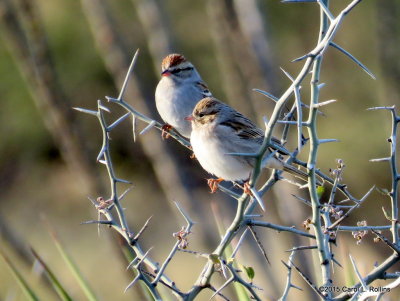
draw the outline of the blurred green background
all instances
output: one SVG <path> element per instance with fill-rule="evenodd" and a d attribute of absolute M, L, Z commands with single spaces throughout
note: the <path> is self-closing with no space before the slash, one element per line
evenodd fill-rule
<path fill-rule="evenodd" d="M 0 0 L 0 51 L 0 220 L 1 226 L 0 249 L 10 256 L 34 283 L 38 282 L 35 269 L 31 270 L 27 248 L 32 245 L 56 271 L 64 284 L 78 301 L 84 298 L 56 250 L 42 221 L 44 216 L 54 227 L 101 300 L 141 300 L 135 289 L 122 293 L 132 276 L 127 273 L 113 233 L 105 227 L 98 238 L 96 226 L 80 226 L 81 221 L 96 219 L 96 211 L 86 197 L 108 196 L 109 186 L 105 168 L 95 163 L 101 142 L 101 131 L 96 118 L 73 111 L 72 107 L 96 109 L 97 99 L 117 95 L 134 52 L 140 47 L 140 56 L 125 100 L 138 110 L 159 120 L 154 105 L 154 92 L 159 76 L 161 59 L 170 52 L 182 53 L 196 66 L 216 97 L 232 105 L 261 125 L 263 116 L 269 116 L 274 103 L 251 90 L 258 87 L 279 97 L 290 84 L 280 67 L 295 77 L 303 63 L 290 61 L 305 54 L 314 47 L 318 36 L 319 9 L 316 3 L 284 4 L 274 0 L 223 0 L 217 1 L 151 0 L 112 1 L 108 0 L 52 1 Z M 322 89 L 320 101 L 338 99 L 336 103 L 321 109 L 325 115 L 318 118 L 320 138 L 336 138 L 341 142 L 321 146 L 318 163 L 324 173 L 335 167 L 335 159 L 342 158 L 346 166 L 343 180 L 355 197 L 360 197 L 372 186 L 390 189 L 390 172 L 388 163 L 370 163 L 368 159 L 389 156 L 390 113 L 365 110 L 371 106 L 396 105 L 399 101 L 400 60 L 400 26 L 399 21 L 400 3 L 396 1 L 363 1 L 345 19 L 334 41 L 353 54 L 377 76 L 375 81 L 336 49 L 328 49 L 324 56 L 321 79 L 327 85 Z M 220 193 L 209 195 L 205 179 L 207 175 L 182 147 L 172 139 L 161 141 L 160 133 L 154 130 L 133 141 L 131 126 L 127 121 L 112 132 L 112 153 L 118 176 L 134 182 L 134 188 L 124 200 L 125 212 L 133 229 L 139 229 L 150 215 L 154 217 L 141 243 L 146 247 L 154 246 L 153 258 L 161 263 L 174 243 L 172 234 L 185 225 L 171 202 L 179 201 L 197 223 L 189 240 L 191 249 L 210 253 L 217 244 L 218 236 L 211 206 L 227 227 L 233 215 L 235 204 Z M 255 284 L 264 288 L 264 299 L 276 300 L 284 290 L 286 269 L 278 261 L 288 259 L 284 250 L 307 240 L 295 240 L 289 235 L 260 228 L 258 232 L 273 264 L 263 263 L 253 241 L 249 239 L 239 256 L 243 264 L 256 266 Z M 283 183 L 278 183 L 275 190 L 264 197 L 267 209 L 264 220 L 300 228 L 310 210 L 291 196 L 295 189 Z M 371 234 L 358 246 L 349 232 L 341 236 L 336 253 L 342 264 L 348 264 L 348 253 L 354 254 L 361 272 L 365 274 L 390 253 L 386 246 L 371 243 Z M 205 260 L 180 253 L 166 271 L 185 291 L 195 281 Z M 374 191 L 364 205 L 345 224 L 352 225 L 363 219 L 373 226 L 386 223 L 381 207 L 389 208 L 389 199 Z M 25 300 L 2 260 L 0 260 L 0 300 Z M 306 292 L 291 291 L 290 298 L 311 301 L 310 290 L 299 277 L 294 282 Z M 303 102 L 308 103 L 309 89 L 307 77 L 302 86 Z M 340 281 L 348 281 L 349 270 L 337 268 Z M 339 12 L 345 1 L 332 1 L 332 12 Z M 110 121 L 123 111 L 110 104 L 113 114 Z M 289 146 L 295 146 L 295 129 L 290 134 Z M 57 299 L 43 288 L 44 300 Z M 300 157 L 307 159 L 307 147 Z M 209 295 L 203 293 L 200 297 L 208 301 Z M 138 130 L 146 125 L 138 122 Z"/>

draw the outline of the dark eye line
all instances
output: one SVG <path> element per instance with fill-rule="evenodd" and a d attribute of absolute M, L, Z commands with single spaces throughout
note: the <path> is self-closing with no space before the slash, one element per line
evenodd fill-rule
<path fill-rule="evenodd" d="M 200 112 L 196 115 L 199 115 L 197 116 L 201 118 L 205 116 L 210 116 L 214 115 L 218 113 L 218 110 L 215 110 L 207 113 L 205 112 Z"/>
<path fill-rule="evenodd" d="M 172 74 L 178 73 L 182 71 L 186 71 L 191 70 L 194 68 L 192 67 L 187 67 L 185 68 L 178 68 L 174 70 L 170 71 L 170 73 L 174 73 Z"/>

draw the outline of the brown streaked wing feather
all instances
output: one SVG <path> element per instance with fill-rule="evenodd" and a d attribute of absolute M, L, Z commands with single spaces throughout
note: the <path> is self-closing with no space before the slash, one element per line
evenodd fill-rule
<path fill-rule="evenodd" d="M 264 138 L 264 132 L 259 128 L 250 120 L 242 115 L 241 113 L 237 112 L 235 115 L 235 121 L 226 121 L 220 124 L 231 127 L 233 129 L 237 132 L 239 137 L 243 139 L 251 139 L 249 138 L 257 139 L 261 143 Z M 271 141 L 278 145 L 283 146 L 280 140 L 272 136 Z M 273 147 L 269 149 L 273 152 Z M 282 153 L 279 150 L 278 153 Z"/>
<path fill-rule="evenodd" d="M 234 119 L 225 121 L 220 124 L 226 126 L 227 126 L 233 129 L 241 139 L 257 139 L 262 140 L 264 136 L 264 132 L 260 129 L 252 122 L 241 114 L 237 112 L 234 117 L 236 117 Z"/>
<path fill-rule="evenodd" d="M 239 138 L 249 141 L 249 139 L 253 139 L 261 145 L 263 141 L 264 137 L 264 132 L 259 128 L 250 120 L 237 111 L 234 116 L 235 116 L 235 121 L 229 120 L 223 122 L 220 124 L 229 127 L 236 131 Z M 271 140 L 275 143 L 282 146 L 282 144 L 278 138 L 272 137 Z M 274 153 L 275 149 L 270 146 L 269 151 Z M 279 151 L 278 150 L 278 154 L 285 154 Z"/>

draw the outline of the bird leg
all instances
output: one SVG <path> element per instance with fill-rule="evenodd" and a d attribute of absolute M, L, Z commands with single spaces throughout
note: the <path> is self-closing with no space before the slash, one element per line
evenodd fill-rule
<path fill-rule="evenodd" d="M 168 139 L 170 136 L 169 132 L 172 128 L 172 126 L 168 124 L 164 124 L 162 127 L 162 131 L 161 136 L 163 139 Z"/>
<path fill-rule="evenodd" d="M 209 179 L 208 178 L 207 183 L 211 190 L 211 193 L 215 193 L 216 192 L 218 188 L 218 184 L 224 180 L 221 178 L 217 178 L 219 179 Z"/>
<path fill-rule="evenodd" d="M 243 192 L 251 196 L 253 196 L 253 195 L 250 189 L 250 185 L 249 182 L 245 182 L 243 186 Z"/>
<path fill-rule="evenodd" d="M 248 194 L 249 196 L 253 196 L 252 191 L 251 193 L 249 181 L 248 181 L 244 183 L 243 186 L 237 183 L 234 183 L 234 185 L 242 189 L 244 193 Z"/>

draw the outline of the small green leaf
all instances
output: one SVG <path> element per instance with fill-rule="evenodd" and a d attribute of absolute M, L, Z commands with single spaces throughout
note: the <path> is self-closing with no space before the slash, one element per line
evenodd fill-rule
<path fill-rule="evenodd" d="M 220 260 L 219 256 L 216 254 L 211 254 L 210 253 L 209 258 L 213 263 L 214 264 L 219 264 L 221 263 Z"/>
<path fill-rule="evenodd" d="M 244 266 L 243 267 L 245 270 L 247 275 L 251 282 L 253 280 L 255 276 L 255 272 L 253 268 L 252 267 L 248 267 Z"/>
<path fill-rule="evenodd" d="M 322 186 L 317 186 L 317 190 L 316 188 L 318 197 L 320 199 L 325 191 L 325 188 Z"/>
<path fill-rule="evenodd" d="M 228 265 L 234 262 L 234 258 L 230 257 L 227 261 L 227 263 Z"/>

